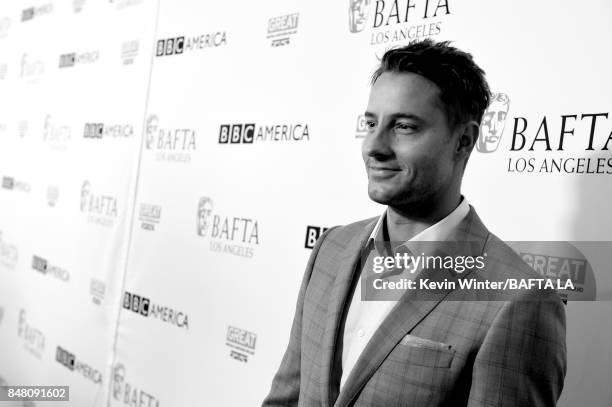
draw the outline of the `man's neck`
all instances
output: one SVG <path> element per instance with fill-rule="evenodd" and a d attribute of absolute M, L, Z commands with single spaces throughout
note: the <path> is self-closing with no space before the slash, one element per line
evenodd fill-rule
<path fill-rule="evenodd" d="M 422 205 L 418 207 L 404 207 L 388 206 L 386 219 L 386 223 L 389 240 L 396 242 L 403 242 L 411 239 L 418 234 L 447 216 L 459 205 L 462 198 L 458 195 L 452 199 L 443 200 L 437 204 Z"/>

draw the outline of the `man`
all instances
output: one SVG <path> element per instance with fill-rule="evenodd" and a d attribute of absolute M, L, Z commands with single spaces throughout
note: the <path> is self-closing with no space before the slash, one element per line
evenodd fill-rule
<path fill-rule="evenodd" d="M 556 293 L 523 291 L 511 294 L 492 291 L 487 301 L 464 290 L 445 288 L 417 298 L 420 290 L 406 290 L 398 300 L 368 301 L 363 295 L 370 287 L 369 269 L 373 255 L 383 252 L 388 245 L 410 247 L 422 241 L 459 242 L 460 253 L 486 257 L 486 268 L 462 273 L 476 279 L 535 278 L 539 277 L 513 250 L 488 231 L 461 193 L 461 182 L 465 166 L 479 135 L 479 124 L 491 97 L 483 72 L 473 61 L 471 56 L 443 42 L 424 41 L 386 52 L 374 76 L 366 113 L 367 131 L 362 150 L 368 176 L 369 198 L 388 207 L 382 216 L 331 229 L 319 238 L 306 268 L 299 294 L 288 347 L 263 406 L 470 406 L 555 406 L 561 392 L 566 371 L 565 310 Z M 422 270 L 419 275 L 453 281 L 463 278 L 458 271 Z M 365 262 L 360 262 L 360 252 L 365 249 Z"/>

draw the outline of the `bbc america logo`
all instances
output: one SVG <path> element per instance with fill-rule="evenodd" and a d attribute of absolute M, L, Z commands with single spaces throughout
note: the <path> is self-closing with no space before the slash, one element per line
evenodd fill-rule
<path fill-rule="evenodd" d="M 13 177 L 3 176 L 2 181 L 2 188 L 10 190 L 21 191 L 27 193 L 31 191 L 31 184 L 27 182 L 21 180 L 17 180 Z"/>
<path fill-rule="evenodd" d="M 307 225 L 305 241 L 304 248 L 309 249 L 313 249 L 319 237 L 329 229 L 326 227 L 315 226 Z"/>
<path fill-rule="evenodd" d="M 96 62 L 99 58 L 99 51 L 89 51 L 91 52 L 76 53 L 72 53 L 60 54 L 59 67 L 60 68 L 72 67 L 78 64 L 91 63 Z"/>
<path fill-rule="evenodd" d="M 175 326 L 181 328 L 189 329 L 188 314 L 163 305 L 155 304 L 148 298 L 146 297 L 125 291 L 123 298 L 123 308 L 131 311 L 144 317 L 152 317 L 160 320 L 164 322 Z"/>
<path fill-rule="evenodd" d="M 129 124 L 112 124 L 112 125 L 101 123 L 85 123 L 84 128 L 83 134 L 84 138 L 98 139 L 102 139 L 103 137 L 122 138 L 132 137 L 134 133 L 133 126 Z"/>
<path fill-rule="evenodd" d="M 38 271 L 43 274 L 53 276 L 53 277 L 63 281 L 68 282 L 70 278 L 70 274 L 68 270 L 62 268 L 55 265 L 50 264 L 47 259 L 37 255 L 33 255 L 32 260 L 32 269 Z"/>
<path fill-rule="evenodd" d="M 30 7 L 22 10 L 21 17 L 21 21 L 23 22 L 31 20 L 35 17 L 51 13 L 53 10 L 53 3 L 47 3 L 36 7 Z"/>
<path fill-rule="evenodd" d="M 254 122 L 249 124 L 241 124 L 225 125 L 221 125 L 220 129 L 219 138 L 219 143 L 240 143 L 249 144 L 253 143 L 255 134 L 255 126 Z"/>
<path fill-rule="evenodd" d="M 184 50 L 184 43 L 185 37 L 183 36 L 181 37 L 158 40 L 157 45 L 156 52 L 156 56 L 160 56 L 178 54 L 182 54 Z"/>
<path fill-rule="evenodd" d="M 157 41 L 156 50 L 156 57 L 182 54 L 186 51 L 200 50 L 207 48 L 216 47 L 227 44 L 226 32 L 217 31 L 213 33 L 200 35 L 192 37 L 188 37 L 182 36 L 173 38 L 161 39 Z"/>
<path fill-rule="evenodd" d="M 310 140 L 308 124 L 284 124 L 262 125 L 258 126 L 253 123 L 248 123 L 244 124 L 225 124 L 220 126 L 219 136 L 218 140 L 219 144 L 252 144 L 255 142 L 262 142 L 303 141 Z"/>
<path fill-rule="evenodd" d="M 74 354 L 63 348 L 57 345 L 56 350 L 56 361 L 71 371 L 75 371 L 79 373 L 96 384 L 102 384 L 102 373 L 98 370 L 85 363 L 79 359 Z"/>

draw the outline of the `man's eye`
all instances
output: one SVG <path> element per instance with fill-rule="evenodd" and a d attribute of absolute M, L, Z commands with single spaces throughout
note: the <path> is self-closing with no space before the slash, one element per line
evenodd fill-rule
<path fill-rule="evenodd" d="M 366 127 L 369 129 L 374 129 L 376 127 L 376 123 L 372 121 L 366 121 Z"/>
<path fill-rule="evenodd" d="M 401 131 L 410 132 L 415 131 L 417 127 L 415 125 L 407 123 L 396 123 L 395 128 Z"/>

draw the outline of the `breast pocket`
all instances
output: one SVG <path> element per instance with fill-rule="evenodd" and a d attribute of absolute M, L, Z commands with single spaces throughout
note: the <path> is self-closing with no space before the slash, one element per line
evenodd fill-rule
<path fill-rule="evenodd" d="M 411 335 L 406 335 L 402 340 L 387 357 L 393 361 L 412 365 L 433 367 L 446 368 L 450 367 L 456 351 L 451 345 L 422 338 Z"/>

